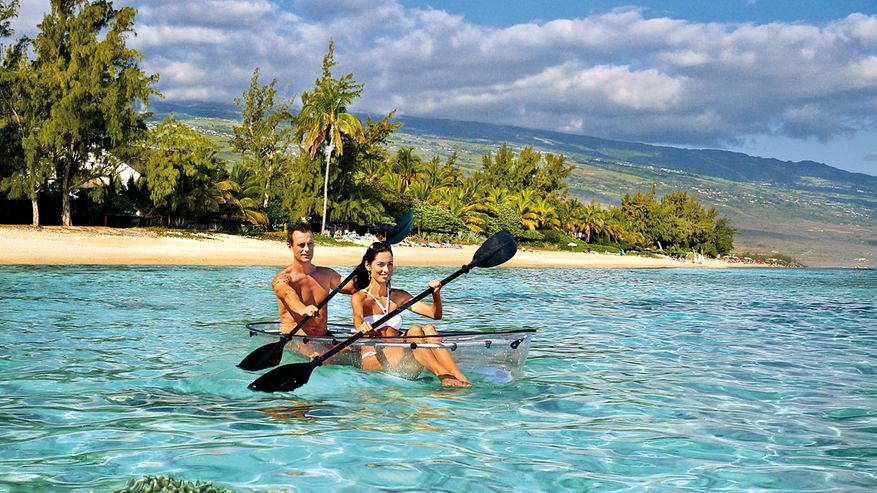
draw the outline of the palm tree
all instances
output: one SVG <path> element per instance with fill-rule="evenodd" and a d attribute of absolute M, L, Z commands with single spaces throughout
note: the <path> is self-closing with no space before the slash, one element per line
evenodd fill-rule
<path fill-rule="evenodd" d="M 349 196 L 332 208 L 336 211 L 336 216 L 358 223 L 365 223 L 380 222 L 384 208 L 380 202 L 367 197 L 362 191 L 358 190 L 351 196 Z"/>
<path fill-rule="evenodd" d="M 582 229 L 582 223 L 580 217 L 585 206 L 577 199 L 574 198 L 563 202 L 558 207 L 558 214 L 562 225 L 565 230 L 574 236 Z"/>
<path fill-rule="evenodd" d="M 549 197 L 542 196 L 536 198 L 534 211 L 537 217 L 538 229 L 547 230 L 556 230 L 560 229 L 560 221 L 558 218 L 557 211 L 554 200 Z"/>
<path fill-rule="evenodd" d="M 221 211 L 225 210 L 231 215 L 241 217 L 252 224 L 266 225 L 268 222 L 268 218 L 266 214 L 258 210 L 258 203 L 250 197 L 245 196 L 238 198 L 238 196 L 242 191 L 242 186 L 232 180 L 227 180 L 216 183 L 216 195 L 214 199 L 219 206 Z"/>
<path fill-rule="evenodd" d="M 347 112 L 347 108 L 362 92 L 364 86 L 355 82 L 352 72 L 338 79 L 333 79 L 330 68 L 335 65 L 334 56 L 334 43 L 330 40 L 328 51 L 323 60 L 323 76 L 315 82 L 315 86 L 311 92 L 305 91 L 302 95 L 302 107 L 295 119 L 296 137 L 313 158 L 322 146 L 325 157 L 325 174 L 323 192 L 323 206 L 321 232 L 326 228 L 330 161 L 333 155 L 338 156 L 343 155 L 342 135 L 346 135 L 360 141 L 364 138 L 362 122 L 355 116 Z"/>
<path fill-rule="evenodd" d="M 476 233 L 484 233 L 484 218 L 478 213 L 484 211 L 484 206 L 470 195 L 471 190 L 464 188 L 444 188 L 440 199 L 442 208 L 443 207 L 460 220 L 465 223 L 469 230 Z"/>
<path fill-rule="evenodd" d="M 402 179 L 404 189 L 408 188 L 421 172 L 421 159 L 418 155 L 414 154 L 414 148 L 409 146 L 401 146 L 398 150 L 393 165 L 394 170 Z"/>
<path fill-rule="evenodd" d="M 599 234 L 602 232 L 606 222 L 606 214 L 598 203 L 592 199 L 590 203 L 582 208 L 580 218 L 582 228 L 586 235 L 585 243 L 589 243 L 590 241 L 591 233 Z"/>
<path fill-rule="evenodd" d="M 535 230 L 539 224 L 538 215 L 536 212 L 536 202 L 537 198 L 535 192 L 528 189 L 524 189 L 511 196 L 509 203 L 514 209 L 516 213 L 520 216 L 522 225 L 529 230 Z"/>

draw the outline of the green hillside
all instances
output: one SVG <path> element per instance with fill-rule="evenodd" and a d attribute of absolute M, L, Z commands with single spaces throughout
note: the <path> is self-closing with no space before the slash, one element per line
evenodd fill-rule
<path fill-rule="evenodd" d="M 482 154 L 506 141 L 518 149 L 528 145 L 545 152 L 563 153 L 578 167 L 569 178 L 570 194 L 584 201 L 594 199 L 603 204 L 618 204 L 624 194 L 647 189 L 655 184 L 660 195 L 676 189 L 694 194 L 706 207 L 713 207 L 729 217 L 738 231 L 734 249 L 740 252 L 785 253 L 810 266 L 877 267 L 877 177 L 848 172 L 813 162 L 791 163 L 723 151 L 679 149 L 613 141 L 534 130 L 460 122 L 444 122 L 429 127 L 434 120 L 402 118 L 404 126 L 393 139 L 394 144 L 415 146 L 421 154 L 445 156 L 456 150 L 464 167 L 475 169 L 480 166 Z"/>
<path fill-rule="evenodd" d="M 560 133 L 468 122 L 399 117 L 404 126 L 392 138 L 392 145 L 414 146 L 418 154 L 427 159 L 435 155 L 446 157 L 455 151 L 459 153 L 459 163 L 464 170 L 472 171 L 480 167 L 482 155 L 506 142 L 518 150 L 529 145 L 541 151 L 564 154 L 577 168 L 569 178 L 570 194 L 586 202 L 594 199 L 603 204 L 618 204 L 624 194 L 647 190 L 654 184 L 660 194 L 675 190 L 686 190 L 708 207 L 714 207 L 729 217 L 738 231 L 734 249 L 739 252 L 771 253 L 776 252 L 787 254 L 810 266 L 877 267 L 877 177 L 852 173 L 809 161 L 793 163 L 725 151 L 684 149 L 614 141 Z M 237 159 L 227 146 L 235 113 L 233 107 L 159 105 L 157 118 L 169 111 L 219 142 L 225 159 Z"/>

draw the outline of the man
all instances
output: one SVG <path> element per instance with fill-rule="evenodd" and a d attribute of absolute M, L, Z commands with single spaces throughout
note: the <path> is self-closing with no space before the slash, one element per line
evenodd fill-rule
<path fill-rule="evenodd" d="M 294 256 L 293 262 L 273 278 L 272 286 L 277 299 L 280 318 L 283 333 L 288 333 L 302 320 L 307 316 L 312 316 L 300 330 L 310 336 L 319 336 L 327 334 L 328 309 L 327 305 L 318 311 L 317 306 L 342 280 L 341 276 L 331 268 L 314 266 L 312 262 L 314 251 L 314 236 L 309 224 L 300 222 L 287 230 L 287 243 Z M 340 291 L 346 294 L 355 293 L 355 282 L 349 282 Z"/>

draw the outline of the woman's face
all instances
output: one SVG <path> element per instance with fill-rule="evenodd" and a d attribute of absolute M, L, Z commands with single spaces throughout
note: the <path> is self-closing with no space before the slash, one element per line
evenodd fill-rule
<path fill-rule="evenodd" d="M 393 256 L 391 252 L 385 252 L 379 252 L 373 261 L 369 264 L 369 268 L 372 279 L 373 279 L 381 283 L 386 283 L 390 281 L 393 271 Z"/>

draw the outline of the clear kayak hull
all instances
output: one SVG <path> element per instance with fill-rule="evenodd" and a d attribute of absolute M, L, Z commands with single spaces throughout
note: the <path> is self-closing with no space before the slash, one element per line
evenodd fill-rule
<path fill-rule="evenodd" d="M 419 348 L 443 348 L 449 350 L 456 363 L 468 377 L 493 383 L 508 383 L 520 377 L 535 330 L 531 329 L 490 332 L 470 331 L 440 331 L 440 337 L 431 336 L 364 337 L 356 341 L 345 350 L 328 359 L 324 364 L 338 364 L 359 367 L 361 353 L 391 347 L 399 347 L 411 350 Z M 329 324 L 329 332 L 326 336 L 312 337 L 301 335 L 294 336 L 284 349 L 304 359 L 303 354 L 324 353 L 352 335 L 352 325 Z M 246 324 L 250 335 L 274 339 L 279 338 L 281 326 L 279 322 L 262 322 Z"/>

